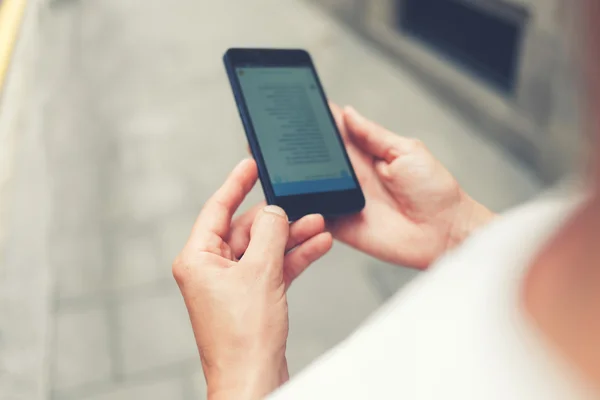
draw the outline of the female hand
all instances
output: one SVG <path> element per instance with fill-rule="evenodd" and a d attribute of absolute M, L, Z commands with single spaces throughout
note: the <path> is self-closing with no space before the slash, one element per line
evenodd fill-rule
<path fill-rule="evenodd" d="M 493 218 L 494 214 L 468 196 L 460 187 L 457 181 L 427 149 L 422 142 L 397 135 L 368 120 L 350 107 L 343 110 L 332 104 L 331 109 L 344 139 L 352 162 L 366 198 L 366 207 L 361 213 L 335 220 L 329 226 L 335 238 L 380 259 L 397 264 L 424 269 L 447 250 L 458 245 L 475 229 Z"/>
<path fill-rule="evenodd" d="M 332 246 L 332 236 L 326 232 L 323 218 L 318 215 L 307 216 L 290 225 L 283 210 L 274 206 L 255 208 L 232 223 L 232 216 L 257 180 L 257 169 L 254 160 L 245 160 L 236 167 L 223 185 L 205 205 L 195 224 L 188 242 L 173 264 L 173 274 L 179 286 L 189 313 L 207 382 L 209 398 L 248 399 L 262 398 L 288 379 L 285 351 L 288 332 L 288 317 L 286 291 L 292 281 L 313 262 L 325 254 Z"/>

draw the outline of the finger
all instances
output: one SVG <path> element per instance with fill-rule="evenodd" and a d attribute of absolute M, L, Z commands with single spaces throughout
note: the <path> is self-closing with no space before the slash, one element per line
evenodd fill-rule
<path fill-rule="evenodd" d="M 356 146 L 349 136 L 344 116 L 344 111 L 333 102 L 329 102 L 330 107 L 345 146 L 349 157 L 354 168 L 359 182 L 363 182 L 365 178 L 365 174 L 368 169 L 373 157 L 372 155 L 364 151 L 360 148 Z"/>
<path fill-rule="evenodd" d="M 250 230 L 255 217 L 260 210 L 264 207 L 264 202 L 257 205 L 235 220 L 232 225 L 230 240 L 228 242 L 235 257 L 239 259 L 243 255 L 247 248 L 250 241 Z M 325 223 L 324 218 L 320 215 L 315 214 L 306 216 L 290 225 L 289 237 L 285 249 L 286 252 L 292 249 L 308 239 L 324 231 L 325 229 Z"/>
<path fill-rule="evenodd" d="M 330 109 L 334 118 L 335 122 L 344 142 L 347 142 L 348 137 L 344 120 L 344 111 L 339 106 L 334 103 L 330 101 L 329 104 Z"/>
<path fill-rule="evenodd" d="M 250 231 L 257 214 L 266 206 L 266 202 L 262 201 L 232 221 L 230 234 L 228 242 L 234 256 L 239 259 L 246 249 L 250 241 Z"/>
<path fill-rule="evenodd" d="M 393 180 L 393 175 L 390 169 L 390 165 L 388 162 L 381 160 L 376 160 L 374 163 L 374 167 L 377 173 L 384 182 Z"/>
<path fill-rule="evenodd" d="M 287 216 L 284 211 L 279 207 L 270 205 L 265 207 L 257 214 L 251 229 L 251 235 L 250 242 L 242 260 L 250 263 L 264 265 L 272 268 L 281 267 L 289 234 L 289 225 Z"/>
<path fill-rule="evenodd" d="M 237 209 L 256 182 L 257 178 L 257 168 L 254 160 L 248 159 L 239 163 L 230 174 L 224 183 L 210 199 L 206 203 L 196 221 L 192 230 L 192 238 L 201 238 L 206 236 L 206 234 L 211 233 L 223 238 L 227 236 L 231 222 L 231 218 Z"/>
<path fill-rule="evenodd" d="M 291 250 L 302 243 L 325 231 L 325 221 L 322 215 L 317 214 L 313 214 L 304 217 L 292 224 L 290 228 L 290 234 L 286 248 L 286 252 Z"/>
<path fill-rule="evenodd" d="M 253 155 L 251 148 L 249 144 L 247 144 L 246 148 L 248 155 L 252 157 Z"/>
<path fill-rule="evenodd" d="M 286 255 L 284 259 L 284 280 L 287 289 L 293 281 L 313 263 L 327 253 L 331 248 L 333 244 L 333 240 L 332 236 L 329 232 L 325 232 L 311 238 Z"/>
<path fill-rule="evenodd" d="M 346 107 L 344 111 L 344 115 L 348 134 L 357 145 L 365 151 L 375 157 L 391 162 L 400 155 L 404 147 L 403 138 L 368 120 L 351 107 Z"/>

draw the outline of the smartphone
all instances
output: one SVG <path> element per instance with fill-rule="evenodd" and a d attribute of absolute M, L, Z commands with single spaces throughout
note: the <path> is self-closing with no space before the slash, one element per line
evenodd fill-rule
<path fill-rule="evenodd" d="M 334 119 L 329 108 L 323 88 L 309 54 L 305 50 L 231 48 L 224 54 L 224 62 L 252 154 L 257 163 L 260 180 L 268 204 L 278 205 L 285 210 L 291 221 L 309 214 L 318 213 L 328 218 L 359 212 L 365 206 L 365 200 Z"/>

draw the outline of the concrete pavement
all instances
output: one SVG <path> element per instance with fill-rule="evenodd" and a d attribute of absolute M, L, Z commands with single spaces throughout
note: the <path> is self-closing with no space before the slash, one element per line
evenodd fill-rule
<path fill-rule="evenodd" d="M 170 263 L 182 246 L 201 205 L 237 161 L 246 155 L 244 135 L 221 63 L 221 55 L 229 46 L 300 47 L 311 51 L 331 100 L 351 105 L 398 133 L 421 138 L 457 177 L 471 195 L 497 211 L 526 200 L 540 189 L 530 174 L 449 110 L 409 75 L 309 3 L 297 0 L 286 2 L 269 0 L 202 2 L 195 0 L 104 0 L 100 2 L 67 0 L 50 1 L 41 18 L 44 106 L 43 147 L 51 195 L 48 236 L 48 259 L 54 284 L 50 343 L 50 396 L 55 399 L 203 399 L 204 384 L 185 308 L 170 274 Z M 331 253 L 305 273 L 289 293 L 291 328 L 288 357 L 292 375 L 351 333 L 387 297 L 416 274 L 409 270 L 388 266 L 338 244 Z M 246 206 L 262 198 L 259 190 L 254 191 Z"/>
<path fill-rule="evenodd" d="M 47 371 L 49 327 L 51 320 L 50 305 L 51 275 L 47 252 L 46 242 L 50 203 L 48 182 L 45 167 L 45 152 L 41 135 L 40 92 L 37 77 L 37 69 L 39 36 L 38 25 L 38 9 L 34 0 L 29 2 L 24 23 L 19 27 L 22 0 L 2 2 L 0 12 L 0 64 L 10 66 L 3 85 L 0 89 L 0 399 L 38 399 L 48 392 Z M 20 27 L 20 33 L 9 63 L 7 50 L 12 46 L 13 35 Z M 0 71 L 0 82 L 4 72 Z"/>

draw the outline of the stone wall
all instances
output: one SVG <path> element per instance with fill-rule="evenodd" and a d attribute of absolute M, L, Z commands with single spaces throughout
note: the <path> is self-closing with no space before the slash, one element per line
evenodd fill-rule
<path fill-rule="evenodd" d="M 403 0 L 325 0 L 319 2 L 364 34 L 376 44 L 383 48 L 409 68 L 440 97 L 475 123 L 481 132 L 499 142 L 546 181 L 551 182 L 574 169 L 581 142 L 577 82 L 579 76 L 572 52 L 572 44 L 563 33 L 571 20 L 570 10 L 562 0 L 481 0 L 480 5 L 489 6 L 490 12 L 503 12 L 503 4 L 523 7 L 528 17 L 521 46 L 516 90 L 510 96 L 499 92 L 432 50 L 400 32 L 396 25 L 397 10 Z M 466 2 L 474 0 L 459 0 Z"/>

